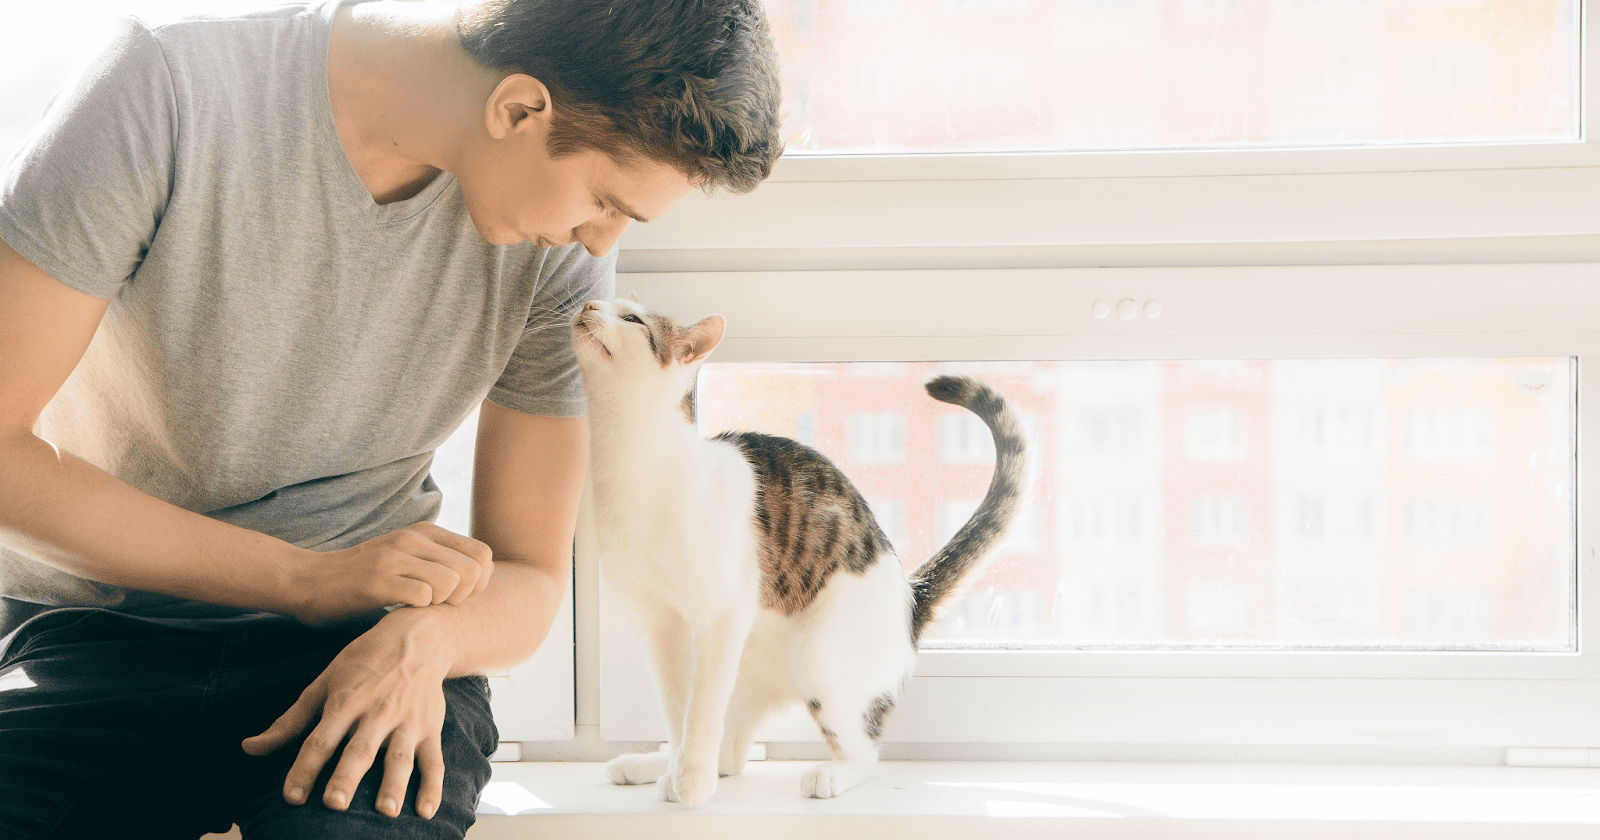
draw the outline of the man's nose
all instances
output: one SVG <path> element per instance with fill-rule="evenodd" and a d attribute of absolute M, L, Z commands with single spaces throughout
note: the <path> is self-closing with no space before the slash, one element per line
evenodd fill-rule
<path fill-rule="evenodd" d="M 597 220 L 586 223 L 575 230 L 574 235 L 592 256 L 599 257 L 606 255 L 615 245 L 631 220 L 623 215 L 613 221 Z"/>

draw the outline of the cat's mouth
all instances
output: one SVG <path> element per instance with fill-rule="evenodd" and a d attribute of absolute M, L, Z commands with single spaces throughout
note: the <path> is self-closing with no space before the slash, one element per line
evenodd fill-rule
<path fill-rule="evenodd" d="M 614 358 L 612 354 L 601 339 L 598 333 L 598 325 L 590 320 L 586 312 L 574 321 L 573 329 L 576 335 L 596 346 L 606 359 Z"/>

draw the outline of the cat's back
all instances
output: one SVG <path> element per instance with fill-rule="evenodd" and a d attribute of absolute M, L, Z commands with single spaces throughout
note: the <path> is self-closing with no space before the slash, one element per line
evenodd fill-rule
<path fill-rule="evenodd" d="M 754 505 L 755 534 L 762 575 L 762 605 L 784 614 L 795 614 L 811 604 L 832 575 L 841 572 L 861 576 L 884 556 L 892 556 L 893 549 L 862 496 L 846 475 L 821 452 L 791 439 L 757 432 L 726 432 L 713 439 L 736 448 L 749 466 L 755 484 Z"/>

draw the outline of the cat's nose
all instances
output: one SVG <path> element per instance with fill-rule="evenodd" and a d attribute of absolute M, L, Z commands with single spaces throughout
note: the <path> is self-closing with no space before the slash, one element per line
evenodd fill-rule
<path fill-rule="evenodd" d="M 601 306 L 599 301 L 590 301 L 584 304 L 583 310 L 584 312 L 600 310 Z"/>

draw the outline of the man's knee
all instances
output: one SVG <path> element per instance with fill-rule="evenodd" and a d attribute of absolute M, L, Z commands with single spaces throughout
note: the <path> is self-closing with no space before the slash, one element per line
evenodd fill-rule
<path fill-rule="evenodd" d="M 250 811 L 238 818 L 246 836 L 266 840 L 302 838 L 461 838 L 474 822 L 476 804 L 491 775 L 488 757 L 497 746 L 498 734 L 490 712 L 487 683 L 481 676 L 448 681 L 445 685 L 447 709 L 440 737 L 446 767 L 441 802 L 437 813 L 429 820 L 417 815 L 415 802 L 419 781 L 415 771 L 409 781 L 400 816 L 392 818 L 376 811 L 376 797 L 381 785 L 384 766 L 380 757 L 362 778 L 346 811 L 332 811 L 321 804 L 322 793 L 339 757 L 335 755 L 320 776 L 305 805 L 292 807 L 282 800 L 282 773 L 263 781 L 247 804 Z"/>

